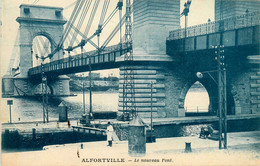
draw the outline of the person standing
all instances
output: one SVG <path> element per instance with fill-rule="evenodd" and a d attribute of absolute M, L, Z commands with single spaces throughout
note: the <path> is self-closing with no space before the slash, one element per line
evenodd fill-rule
<path fill-rule="evenodd" d="M 113 131 L 113 127 L 110 122 L 108 122 L 107 131 L 107 137 L 108 145 L 106 145 L 112 147 L 112 145 L 113 137 L 112 137 L 114 129 Z"/>
<path fill-rule="evenodd" d="M 70 128 L 71 127 L 70 120 L 68 120 L 68 128 Z"/>

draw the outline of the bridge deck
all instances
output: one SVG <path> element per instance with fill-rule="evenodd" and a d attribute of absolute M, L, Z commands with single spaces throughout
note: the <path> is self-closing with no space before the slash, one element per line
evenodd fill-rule
<path fill-rule="evenodd" d="M 75 73 L 81 72 L 85 72 L 90 70 L 90 64 L 91 66 L 91 70 L 97 70 L 106 69 L 117 68 L 119 67 L 117 63 L 114 62 L 116 62 L 116 58 L 127 52 L 127 50 L 131 49 L 132 48 L 128 48 L 124 45 L 123 45 L 121 50 L 119 45 L 115 45 L 115 46 L 108 47 L 107 49 L 100 53 L 96 52 L 98 51 L 93 51 L 61 59 L 53 61 L 42 66 L 38 66 L 30 69 L 28 73 L 29 77 L 33 78 L 38 77 L 40 77 L 42 72 L 44 71 L 47 76 L 54 75 L 59 75 Z"/>
<path fill-rule="evenodd" d="M 185 34 L 185 29 L 181 29 L 175 30 L 170 32 L 166 42 L 167 42 L 167 55 L 174 55 L 185 52 L 189 54 L 197 53 L 202 53 L 206 51 L 206 55 L 212 52 L 214 53 L 214 47 L 218 45 L 224 45 L 226 54 L 226 48 L 232 51 L 233 49 L 233 54 L 243 51 L 248 55 L 259 55 L 259 36 L 260 32 L 259 28 L 260 22 L 260 15 L 259 11 L 254 13 L 248 14 L 232 18 L 230 18 L 220 21 L 211 22 L 204 24 L 188 27 L 186 37 Z"/>

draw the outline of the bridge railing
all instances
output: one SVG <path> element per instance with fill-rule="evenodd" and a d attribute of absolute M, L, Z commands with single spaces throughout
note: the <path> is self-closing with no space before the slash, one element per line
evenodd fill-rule
<path fill-rule="evenodd" d="M 225 31 L 237 29 L 245 27 L 249 27 L 253 26 L 258 25 L 260 24 L 260 12 L 252 12 L 254 13 L 250 13 L 235 17 L 229 18 L 222 20 L 202 24 L 193 26 L 187 27 L 186 32 L 187 32 L 186 37 L 190 37 L 202 35 L 219 32 L 222 30 L 223 31 Z M 170 31 L 169 36 L 167 39 L 168 40 L 173 40 L 180 39 L 185 37 L 185 30 L 183 27 L 182 29 L 178 29 L 173 31 Z"/>
<path fill-rule="evenodd" d="M 104 54 L 115 51 L 119 51 L 121 48 L 120 49 L 120 44 L 118 44 L 116 45 L 110 46 L 103 49 L 100 53 L 100 54 Z M 83 58 L 86 58 L 90 56 L 95 56 L 99 54 L 98 51 L 99 50 L 95 50 L 91 51 L 83 53 Z M 82 55 L 80 54 L 76 54 L 78 55 L 74 55 L 70 57 L 71 59 L 75 59 L 82 58 Z M 126 49 L 126 45 L 124 42 L 122 45 L 122 49 Z M 62 59 L 68 59 L 70 58 L 68 57 L 64 58 Z"/>

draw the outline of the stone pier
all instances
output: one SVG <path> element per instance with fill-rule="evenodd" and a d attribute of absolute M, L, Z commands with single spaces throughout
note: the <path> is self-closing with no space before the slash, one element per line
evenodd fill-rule
<path fill-rule="evenodd" d="M 164 0 L 135 0 L 133 6 L 133 18 L 134 22 L 133 27 L 133 49 L 134 63 L 133 65 L 134 75 L 135 101 L 138 113 L 142 117 L 150 117 L 151 105 L 151 100 L 154 113 L 153 114 L 154 117 L 160 117 L 183 116 L 183 112 L 178 114 L 178 107 L 173 108 L 167 98 L 171 98 L 174 94 L 167 94 L 168 77 L 167 79 L 168 71 L 165 66 L 168 66 L 174 60 L 166 54 L 166 42 L 165 42 L 170 30 L 180 28 L 180 1 Z M 123 111 L 123 81 L 124 68 L 123 64 L 120 68 L 119 97 L 118 111 Z M 123 56 L 116 60 L 119 61 L 123 60 Z M 153 89 L 151 90 L 151 82 L 153 82 Z M 152 99 L 151 96 L 151 92 L 152 90 Z"/>

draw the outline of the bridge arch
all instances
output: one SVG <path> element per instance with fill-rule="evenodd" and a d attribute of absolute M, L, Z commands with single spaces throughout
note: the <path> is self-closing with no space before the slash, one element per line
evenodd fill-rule
<path fill-rule="evenodd" d="M 189 90 L 195 82 L 199 82 L 203 85 L 207 92 L 209 97 L 209 115 L 217 115 L 218 105 L 218 87 L 216 83 L 210 78 L 206 78 L 200 79 L 192 78 L 194 79 L 189 80 L 183 87 L 181 91 L 179 99 L 179 103 L 178 108 L 183 109 L 184 109 L 184 102 L 187 94 Z M 238 100 L 234 100 L 236 99 L 231 92 L 230 88 L 228 86 L 227 88 L 227 101 L 228 99 L 227 106 L 227 114 L 230 115 L 235 114 L 235 107 L 239 106 L 239 104 Z"/>
<path fill-rule="evenodd" d="M 184 101 L 184 108 L 187 116 L 190 113 L 194 114 L 195 113 L 198 115 L 202 113 L 204 114 L 206 113 L 207 115 L 210 109 L 209 108 L 210 104 L 209 100 L 209 96 L 208 92 L 204 86 L 198 81 L 196 81 L 189 89 L 187 93 L 186 94 Z"/>
<path fill-rule="evenodd" d="M 50 62 L 50 59 L 46 57 L 53 51 L 53 49 L 54 47 L 52 43 L 54 42 L 49 38 L 51 37 L 47 37 L 44 35 L 33 35 L 35 36 L 32 40 L 32 55 L 33 67 L 35 67 L 41 64 L 42 63 L 46 63 Z M 45 60 L 41 59 L 42 57 L 46 58 Z"/>
<path fill-rule="evenodd" d="M 51 51 L 53 51 L 55 47 L 56 45 L 57 47 L 57 43 L 56 43 L 54 38 L 53 38 L 52 34 L 49 33 L 45 31 L 38 31 L 40 32 L 35 32 L 32 36 L 32 41 L 33 43 L 33 39 L 38 36 L 43 36 L 47 38 L 50 42 L 51 46 Z"/>
<path fill-rule="evenodd" d="M 33 90 L 33 94 L 36 95 L 42 95 L 42 83 L 40 83 L 35 85 L 34 84 Z M 50 87 L 52 86 L 48 84 L 47 86 L 47 90 L 48 94 L 53 95 L 54 93 L 53 87 Z"/>

